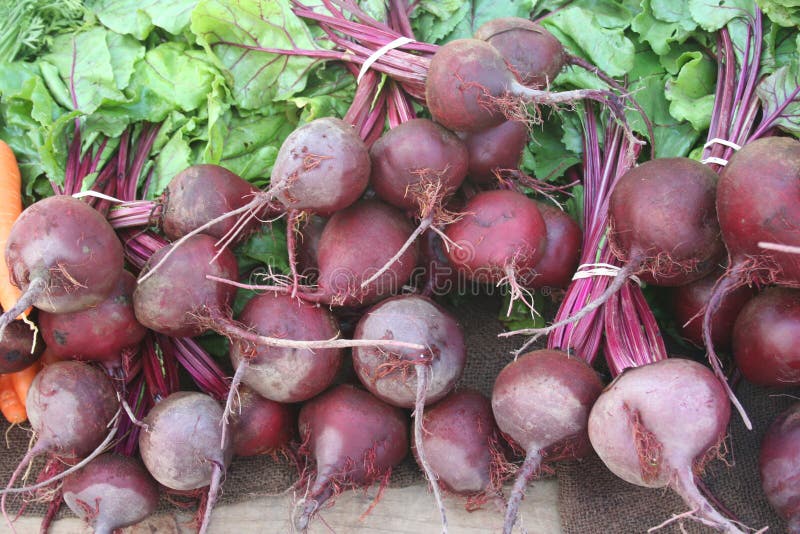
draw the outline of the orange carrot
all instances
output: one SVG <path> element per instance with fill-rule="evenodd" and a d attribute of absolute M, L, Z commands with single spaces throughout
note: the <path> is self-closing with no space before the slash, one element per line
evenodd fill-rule
<path fill-rule="evenodd" d="M 41 362 L 37 361 L 28 367 L 20 371 L 13 373 L 9 373 L 12 383 L 13 388 L 18 398 L 24 407 L 26 407 L 27 394 L 33 380 L 42 367 Z"/>
<path fill-rule="evenodd" d="M 11 149 L 4 141 L 0 140 L 0 184 L 2 184 L 2 195 L 0 199 L 0 306 L 6 310 L 11 309 L 18 300 L 21 294 L 20 290 L 10 282 L 9 270 L 5 260 L 4 252 L 11 228 L 22 211 L 21 182 L 21 176 L 16 159 Z"/>
<path fill-rule="evenodd" d="M 0 377 L 0 411 L 3 415 L 10 423 L 17 424 L 24 422 L 27 418 L 26 410 L 16 393 L 13 386 L 13 380 L 10 374 L 2 374 Z"/>

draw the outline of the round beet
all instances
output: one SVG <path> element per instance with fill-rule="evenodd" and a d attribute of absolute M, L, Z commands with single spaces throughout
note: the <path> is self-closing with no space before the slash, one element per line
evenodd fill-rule
<path fill-rule="evenodd" d="M 191 166 L 177 174 L 170 182 L 165 190 L 161 218 L 161 226 L 164 233 L 170 240 L 175 240 L 206 223 L 249 203 L 258 191 L 256 187 L 232 172 L 218 165 L 208 164 L 201 164 Z M 235 218 L 227 218 L 202 231 L 219 239 L 232 230 L 236 222 Z M 249 225 L 251 227 L 259 221 L 254 218 Z M 239 232 L 238 236 L 245 236 L 248 232 Z"/>
<path fill-rule="evenodd" d="M 27 368 L 39 359 L 45 349 L 45 345 L 39 335 L 27 324 L 21 320 L 15 320 L 8 325 L 0 341 L 0 373 L 13 373 Z"/>
<path fill-rule="evenodd" d="M 583 237 L 581 229 L 577 222 L 559 208 L 540 202 L 538 207 L 546 226 L 546 245 L 544 254 L 534 267 L 535 276 L 524 282 L 526 286 L 534 288 L 564 288 L 570 283 L 578 265 Z"/>
<path fill-rule="evenodd" d="M 717 455 L 726 433 L 730 414 L 730 405 L 723 386 L 709 369 L 694 361 L 676 358 L 669 359 L 630 369 L 618 376 L 596 401 L 589 418 L 588 429 L 592 446 L 605 464 L 615 475 L 630 483 L 646 487 L 659 488 L 669 487 L 679 494 L 696 516 L 706 524 L 725 532 L 742 533 L 736 526 L 714 509 L 695 484 L 695 473 L 700 473 L 708 461 Z"/>
<path fill-rule="evenodd" d="M 585 98 L 599 101 L 624 122 L 624 111 L 617 97 L 607 91 L 595 90 L 576 90 L 556 93 L 525 86 L 519 82 L 501 53 L 492 45 L 479 39 L 457 39 L 440 46 L 431 60 L 425 84 L 425 99 L 434 120 L 450 130 L 468 132 L 479 131 L 499 124 L 507 118 L 512 118 L 527 121 L 538 119 L 538 112 L 529 112 L 528 105 L 539 105 L 556 106 Z"/>
<path fill-rule="evenodd" d="M 200 530 L 205 533 L 210 519 L 210 513 L 216 500 L 224 474 L 232 458 L 232 448 L 229 440 L 222 432 L 223 409 L 217 401 L 205 394 L 194 392 L 176 392 L 162 400 L 152 408 L 144 420 L 145 426 L 139 436 L 139 448 L 141 457 L 148 471 L 161 484 L 171 489 L 182 491 L 193 490 L 209 486 L 208 496 Z"/>
<path fill-rule="evenodd" d="M 469 200 L 463 209 L 464 216 L 448 226 L 445 233 L 454 244 L 449 247 L 448 256 L 451 264 L 465 273 L 467 277 L 478 282 L 494 284 L 505 281 L 512 285 L 531 279 L 536 265 L 544 255 L 547 244 L 547 227 L 536 202 L 521 193 L 508 190 L 498 190 L 479 193 Z"/>
<path fill-rule="evenodd" d="M 39 322 L 44 340 L 55 356 L 59 358 L 72 358 L 101 362 L 110 367 L 119 367 L 122 363 L 122 351 L 136 347 L 146 335 L 146 328 L 137 321 L 134 312 L 132 295 L 136 286 L 136 278 L 129 272 L 123 271 L 110 295 L 97 306 L 84 310 L 70 313 L 58 314 L 43 312 L 39 313 Z"/>
<path fill-rule="evenodd" d="M 702 330 L 702 318 L 703 312 L 723 271 L 718 269 L 709 275 L 686 285 L 670 288 L 670 306 L 681 336 L 699 347 L 703 347 Z M 755 295 L 755 289 L 745 285 L 727 293 L 712 319 L 712 337 L 714 346 L 727 351 L 730 347 L 734 323 L 743 306 Z"/>
<path fill-rule="evenodd" d="M 313 461 L 316 469 L 306 497 L 298 506 L 300 510 L 294 524 L 298 531 L 304 531 L 315 512 L 338 491 L 344 488 L 367 486 L 377 481 L 386 480 L 392 468 L 401 462 L 408 452 L 408 422 L 404 413 L 399 409 L 386 404 L 364 391 L 349 385 L 341 385 L 305 403 L 299 414 L 299 429 L 301 441 L 305 444 L 303 452 Z"/>
<path fill-rule="evenodd" d="M 526 458 L 518 473 L 508 503 L 503 530 L 505 534 L 510 534 L 517 519 L 519 505 L 528 481 L 538 472 L 543 461 L 548 462 L 581 457 L 590 452 L 587 424 L 589 413 L 603 386 L 598 376 L 585 361 L 570 357 L 564 352 L 546 349 L 528 353 L 519 357 L 504 368 L 497 377 L 492 392 L 492 410 L 499 429 L 526 452 Z"/>
<path fill-rule="evenodd" d="M 111 534 L 116 530 L 139 523 L 156 511 L 159 499 L 158 487 L 153 479 L 138 460 L 133 458 L 110 453 L 99 456 L 80 470 L 66 477 L 61 488 L 64 501 L 73 513 L 88 523 L 94 530 L 95 534 Z"/>
<path fill-rule="evenodd" d="M 476 31 L 474 37 L 486 41 L 499 51 L 521 83 L 531 86 L 548 87 L 560 72 L 566 63 L 566 53 L 563 46 L 552 34 L 531 20 L 518 17 L 503 17 L 491 20 L 480 26 Z"/>
<path fill-rule="evenodd" d="M 473 182 L 481 184 L 489 184 L 497 181 L 494 171 L 505 169 L 517 169 L 524 149 L 527 144 L 529 135 L 528 129 L 523 122 L 507 120 L 496 126 L 477 131 L 464 134 L 463 139 L 469 155 L 468 168 L 468 176 Z"/>
<path fill-rule="evenodd" d="M 399 208 L 419 212 L 430 207 L 431 203 L 439 204 L 459 188 L 467 173 L 468 152 L 463 142 L 453 133 L 428 119 L 412 119 L 391 129 L 375 142 L 370 150 L 372 165 L 371 184 L 379 198 Z"/>
<path fill-rule="evenodd" d="M 18 303 L 3 315 L 0 330 L 31 305 L 48 312 L 65 313 L 85 309 L 98 304 L 112 291 L 123 268 L 122 246 L 114 231 L 102 215 L 83 201 L 65 195 L 58 195 L 36 202 L 24 210 L 11 229 L 5 253 L 12 283 L 24 291 Z"/>
<path fill-rule="evenodd" d="M 212 315 L 216 317 L 228 309 L 235 293 L 235 287 L 207 279 L 207 275 L 233 280 L 238 278 L 238 266 L 234 255 L 229 249 L 219 250 L 215 247 L 216 238 L 203 234 L 197 234 L 190 237 L 177 247 L 173 244 L 162 248 L 154 253 L 140 275 L 139 281 L 133 295 L 133 302 L 136 319 L 144 326 L 160 333 L 175 337 L 194 337 L 209 328 L 209 319 Z M 150 277 L 147 272 L 155 265 L 160 266 Z M 211 261 L 217 253 L 218 259 Z"/>
<path fill-rule="evenodd" d="M 732 349 L 736 364 L 745 379 L 752 383 L 763 386 L 786 387 L 800 385 L 800 354 L 797 350 L 800 339 L 800 289 L 775 287 L 766 289 L 748 301 L 741 310 L 734 325 L 732 335 Z"/>
<path fill-rule="evenodd" d="M 716 268 L 724 252 L 715 206 L 717 175 L 707 166 L 688 158 L 663 158 L 648 161 L 628 171 L 617 182 L 611 195 L 609 207 L 610 243 L 615 254 L 621 261 L 635 266 L 634 272 L 650 284 L 671 286 L 682 285 L 704 277 Z"/>
<path fill-rule="evenodd" d="M 356 327 L 354 339 L 390 339 L 417 343 L 429 348 L 430 354 L 406 349 L 388 349 L 384 347 L 357 347 L 353 349 L 353 366 L 360 380 L 370 392 L 383 401 L 399 407 L 410 408 L 415 406 L 418 393 L 418 380 L 415 370 L 418 365 L 428 368 L 428 383 L 424 394 L 426 403 L 432 403 L 442 398 L 452 390 L 463 371 L 466 359 L 464 336 L 460 326 L 450 314 L 428 298 L 415 295 L 401 295 L 381 302 L 366 312 Z"/>
<path fill-rule="evenodd" d="M 264 454 L 273 454 L 285 448 L 289 443 L 294 433 L 295 417 L 289 406 L 265 398 L 246 386 L 241 386 L 238 391 L 237 404 L 234 408 L 232 422 L 232 431 L 233 451 L 236 456 L 252 456 Z"/>
<path fill-rule="evenodd" d="M 787 522 L 787 533 L 792 534 L 800 534 L 800 486 L 797 482 L 800 478 L 800 403 L 796 403 L 780 414 L 768 429 L 761 443 L 759 462 L 762 487 L 770 504 Z"/>
<path fill-rule="evenodd" d="M 288 348 L 263 345 L 254 346 L 250 341 L 234 339 L 231 344 L 230 355 L 234 369 L 245 361 L 246 365 L 242 378 L 242 382 L 264 397 L 273 401 L 288 403 L 305 401 L 324 391 L 332 382 L 341 364 L 343 351 L 337 348 L 321 349 Z M 239 317 L 239 321 L 246 327 L 258 334 L 270 337 L 294 340 L 330 340 L 338 335 L 338 324 L 328 309 L 292 298 L 288 295 L 271 292 L 256 296 L 248 302 Z"/>
<path fill-rule="evenodd" d="M 497 495 L 500 490 L 496 476 L 498 450 L 498 430 L 494 420 L 490 400 L 478 392 L 465 390 L 452 393 L 425 411 L 422 424 L 424 431 L 422 439 L 427 460 L 439 482 L 450 492 L 470 497 L 468 503 L 479 503 L 486 498 Z M 418 463 L 420 463 L 416 448 L 411 445 Z"/>
<path fill-rule="evenodd" d="M 354 202 L 363 194 L 369 180 L 371 165 L 368 150 L 352 126 L 337 118 L 323 117 L 312 121 L 294 130 L 282 144 L 273 167 L 271 188 L 280 202 L 289 210 L 310 210 L 316 213 L 329 214 L 345 208 Z"/>
<path fill-rule="evenodd" d="M 318 292 L 303 294 L 304 298 L 339 306 L 353 306 L 370 304 L 399 291 L 410 278 L 417 263 L 418 253 L 416 245 L 406 249 L 398 260 L 392 263 L 386 271 L 364 288 L 361 283 L 384 266 L 406 242 L 412 233 L 411 224 L 398 209 L 376 200 L 364 200 L 334 214 L 327 223 L 320 238 L 317 257 L 319 268 Z"/>

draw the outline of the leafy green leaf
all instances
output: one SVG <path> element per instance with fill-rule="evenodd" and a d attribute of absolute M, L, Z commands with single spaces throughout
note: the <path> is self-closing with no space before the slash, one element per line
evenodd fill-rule
<path fill-rule="evenodd" d="M 139 40 L 147 38 L 155 25 L 174 35 L 178 35 L 189 25 L 191 13 L 198 0 L 171 0 L 167 2 L 160 0 L 95 0 L 88 2 L 89 6 L 102 24 L 117 33 L 130 35 Z"/>
<path fill-rule="evenodd" d="M 670 102 L 670 114 L 678 120 L 690 122 L 695 130 L 702 131 L 709 126 L 715 98 L 716 65 L 700 51 L 684 53 L 678 61 L 681 66 L 677 76 L 668 80 L 666 85 L 665 96 Z"/>
<path fill-rule="evenodd" d="M 70 108 L 89 114 L 93 112 L 106 102 L 122 102 L 126 99 L 118 87 L 112 62 L 112 57 L 107 39 L 107 30 L 96 27 L 76 34 L 60 36 L 54 40 L 53 51 L 45 56 L 45 60 L 56 67 L 60 76 L 70 90 L 72 100 Z M 135 56 L 131 54 L 115 54 L 117 63 L 127 69 L 126 61 L 131 61 Z"/>
<path fill-rule="evenodd" d="M 200 44 L 227 69 L 231 77 L 233 97 L 237 105 L 244 109 L 257 109 L 268 105 L 274 100 L 284 100 L 305 89 L 308 73 L 315 61 L 307 57 L 281 55 L 257 50 L 263 48 L 317 50 L 305 23 L 294 15 L 287 0 L 276 0 L 269 2 L 260 2 L 256 0 L 243 0 L 234 4 L 217 0 L 201 0 L 191 14 L 191 30 Z"/>
<path fill-rule="evenodd" d="M 768 17 L 774 23 L 781 26 L 793 28 L 800 26 L 800 3 L 795 0 L 755 0 L 760 8 Z"/>
<path fill-rule="evenodd" d="M 467 10 L 466 16 L 460 19 L 459 23 L 445 39 L 447 41 L 459 38 L 463 38 L 472 37 L 477 29 L 484 23 L 496 18 L 514 16 L 528 18 L 534 3 L 530 0 L 474 0 L 471 4 L 471 9 Z M 470 2 L 464 2 L 469 8 Z"/>
<path fill-rule="evenodd" d="M 263 227 L 261 231 L 256 233 L 236 249 L 239 260 L 239 268 L 241 272 L 247 272 L 255 269 L 269 266 L 283 273 L 289 272 L 289 268 L 285 226 L 281 223 Z"/>
<path fill-rule="evenodd" d="M 412 26 L 417 40 L 433 43 L 443 42 L 446 37 L 450 36 L 458 25 L 471 11 L 470 3 L 459 0 L 445 0 L 441 1 L 429 0 L 421 0 L 411 15 Z"/>
<path fill-rule="evenodd" d="M 705 30 L 710 32 L 714 32 L 722 28 L 732 20 L 741 17 L 752 16 L 755 5 L 751 0 L 688 0 L 690 13 L 699 26 Z"/>
<path fill-rule="evenodd" d="M 634 61 L 634 43 L 626 37 L 622 29 L 606 29 L 599 24 L 596 17 L 592 12 L 577 6 L 570 6 L 546 18 L 543 23 L 560 41 L 574 53 L 587 58 L 602 70 L 613 77 L 622 76 L 632 69 Z"/>
<path fill-rule="evenodd" d="M 756 88 L 757 94 L 762 103 L 764 118 L 771 118 L 771 125 L 776 126 L 800 138 L 800 63 L 796 61 L 778 69 L 762 81 Z"/>
<path fill-rule="evenodd" d="M 569 167 L 580 161 L 580 154 L 569 151 L 563 142 L 564 130 L 556 121 L 547 121 L 533 129 L 530 135 L 530 141 L 523 153 L 521 165 L 522 170 L 541 180 L 552 181 L 562 176 Z"/>

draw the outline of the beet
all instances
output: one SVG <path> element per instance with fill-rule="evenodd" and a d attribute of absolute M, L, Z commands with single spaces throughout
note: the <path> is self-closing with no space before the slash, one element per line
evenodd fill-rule
<path fill-rule="evenodd" d="M 732 348 L 736 364 L 745 379 L 752 383 L 763 386 L 784 387 L 800 385 L 800 355 L 797 350 L 800 339 L 800 289 L 774 287 L 765 290 L 751 299 L 744 305 L 735 322 L 732 333 Z"/>
<path fill-rule="evenodd" d="M 139 523 L 156 511 L 159 499 L 158 487 L 139 460 L 129 457 L 108 453 L 99 456 L 80 470 L 66 477 L 61 488 L 64 501 L 73 513 L 88 523 L 94 530 L 95 534 L 111 534 L 116 530 Z"/>
<path fill-rule="evenodd" d="M 304 276 L 307 281 L 310 277 L 312 282 L 316 282 L 318 271 L 318 264 L 317 259 L 319 243 L 321 236 L 328 219 L 321 216 L 312 214 L 302 222 L 298 234 L 298 246 L 296 250 L 298 272 Z"/>
<path fill-rule="evenodd" d="M 451 492 L 468 497 L 467 505 L 472 507 L 491 497 L 499 495 L 498 456 L 502 457 L 498 442 L 499 433 L 495 423 L 489 399 L 475 391 L 463 390 L 452 393 L 426 410 L 422 423 L 424 430 L 422 438 L 427 459 L 435 476 L 445 489 Z M 412 443 L 412 448 L 418 463 L 422 464 Z"/>
<path fill-rule="evenodd" d="M 4 327 L 32 305 L 43 310 L 55 313 L 65 313 L 85 309 L 98 304 L 112 291 L 123 266 L 122 246 L 114 231 L 102 215 L 84 202 L 68 196 L 58 195 L 37 202 L 25 209 L 13 226 L 7 241 L 6 261 L 10 271 L 11 282 L 22 290 L 23 294 L 18 303 L 0 317 L 0 336 Z"/>
<path fill-rule="evenodd" d="M 229 440 L 223 439 L 221 422 L 224 410 L 214 399 L 202 393 L 181 391 L 171 394 L 153 407 L 144 420 L 145 427 L 139 436 L 139 448 L 142 460 L 150 474 L 161 484 L 173 490 L 186 491 L 209 486 L 208 496 L 201 526 L 200 534 L 207 529 L 211 511 L 218 495 L 223 477 L 232 457 L 232 448 Z"/>
<path fill-rule="evenodd" d="M 611 109 L 612 113 L 624 122 L 623 110 L 616 96 L 606 91 L 592 90 L 578 90 L 555 93 L 524 86 L 517 80 L 500 52 L 490 44 L 478 39 L 457 39 L 440 46 L 431 60 L 425 86 L 425 99 L 434 120 L 450 130 L 469 132 L 482 130 L 499 124 L 509 117 L 530 122 L 532 114 L 526 109 L 528 104 L 554 106 L 586 98 L 600 101 Z M 534 112 L 532 121 L 538 120 L 538 112 Z"/>
<path fill-rule="evenodd" d="M 494 172 L 504 169 L 517 169 L 524 149 L 528 141 L 529 133 L 526 125 L 518 121 L 507 120 L 496 126 L 473 132 L 462 134 L 469 156 L 467 175 L 471 181 L 480 184 L 489 184 L 497 182 Z"/>
<path fill-rule="evenodd" d="M 669 296 L 670 306 L 679 331 L 682 337 L 699 347 L 703 347 L 702 330 L 702 315 L 717 282 L 724 272 L 720 269 L 716 269 L 712 274 L 688 284 L 669 289 Z M 715 347 L 725 350 L 730 349 L 734 322 L 743 306 L 756 294 L 754 289 L 745 285 L 727 293 L 712 319 L 712 339 Z"/>
<path fill-rule="evenodd" d="M 367 148 L 352 126 L 337 118 L 323 117 L 312 121 L 294 130 L 282 144 L 273 167 L 271 188 L 280 202 L 289 210 L 309 210 L 321 214 L 330 214 L 351 205 L 363 194 L 369 180 L 371 165 Z"/>
<path fill-rule="evenodd" d="M 590 409 L 602 391 L 602 384 L 598 376 L 585 361 L 570 357 L 566 353 L 555 350 L 545 349 L 524 354 L 506 366 L 497 376 L 492 393 L 492 409 L 499 429 L 509 438 L 526 452 L 526 458 L 517 475 L 507 507 L 503 530 L 505 534 L 510 534 L 517 519 L 519 505 L 528 482 L 539 470 L 542 463 L 581 457 L 590 452 L 587 424 Z"/>
<path fill-rule="evenodd" d="M 338 348 L 320 349 L 287 348 L 262 345 L 255 346 L 249 341 L 239 339 L 231 343 L 230 358 L 235 369 L 245 361 L 246 367 L 241 381 L 266 398 L 276 402 L 292 403 L 308 400 L 328 388 L 340 367 L 344 351 Z M 240 322 L 247 328 L 258 334 L 276 338 L 303 340 L 327 340 L 338 336 L 338 326 L 336 320 L 328 309 L 299 301 L 287 295 L 270 292 L 256 296 L 248 302 L 239 317 Z"/>
<path fill-rule="evenodd" d="M 431 202 L 440 205 L 445 198 L 457 190 L 466 177 L 468 157 L 467 149 L 462 141 L 450 131 L 428 119 L 412 119 L 391 129 L 375 142 L 369 151 L 372 163 L 371 185 L 380 199 L 403 210 L 412 210 L 417 213 L 430 207 Z"/>
<path fill-rule="evenodd" d="M 304 444 L 303 451 L 315 465 L 314 477 L 304 500 L 299 503 L 295 526 L 298 531 L 305 531 L 311 518 L 324 503 L 344 488 L 367 486 L 377 481 L 387 482 L 392 468 L 401 462 L 408 452 L 408 421 L 401 410 L 384 403 L 366 392 L 349 385 L 340 385 L 307 402 L 302 408 L 299 415 L 299 428 L 301 440 Z"/>
<path fill-rule="evenodd" d="M 34 332 L 28 324 L 21 320 L 15 320 L 8 325 L 0 341 L 0 373 L 13 373 L 23 370 L 39 360 L 45 348 L 40 336 Z"/>
<path fill-rule="evenodd" d="M 401 295 L 382 301 L 367 311 L 357 325 L 353 339 L 379 339 L 383 338 L 417 343 L 428 347 L 432 356 L 407 349 L 390 349 L 375 347 L 357 347 L 353 349 L 353 366 L 360 380 L 371 393 L 383 401 L 396 406 L 406 408 L 414 407 L 418 395 L 417 379 L 414 370 L 417 366 L 427 367 L 429 376 L 425 403 L 432 403 L 442 398 L 452 390 L 464 369 L 466 354 L 462 329 L 450 313 L 427 298 L 415 295 Z"/>
<path fill-rule="evenodd" d="M 264 454 L 274 454 L 286 448 L 294 434 L 295 415 L 289 406 L 265 398 L 246 386 L 241 386 L 238 392 L 237 403 L 233 410 L 232 431 L 233 451 L 236 456 L 252 456 Z"/>
<path fill-rule="evenodd" d="M 134 309 L 137 320 L 144 326 L 160 333 L 175 337 L 194 337 L 209 328 L 209 318 L 217 320 L 227 312 L 235 292 L 235 287 L 207 279 L 206 275 L 235 280 L 238 276 L 238 268 L 235 257 L 229 249 L 219 250 L 215 247 L 216 238 L 203 234 L 195 234 L 187 239 L 181 246 L 176 248 L 174 244 L 161 248 L 154 253 L 140 275 L 139 282 L 133 294 Z M 147 276 L 152 266 L 159 264 L 159 269 L 151 276 Z M 220 254 L 216 260 L 211 261 L 216 254 Z"/>
<path fill-rule="evenodd" d="M 623 262 L 634 266 L 633 272 L 645 281 L 657 285 L 676 286 L 686 284 L 705 276 L 715 269 L 724 251 L 715 209 L 717 175 L 705 165 L 688 158 L 662 158 L 648 161 L 628 171 L 617 182 L 612 193 L 609 206 L 610 244 L 616 256 Z"/>
<path fill-rule="evenodd" d="M 766 432 L 761 444 L 759 463 L 762 487 L 769 503 L 788 523 L 786 532 L 790 534 L 800 533 L 800 475 L 800 403 L 796 403 L 779 415 Z"/>
<path fill-rule="evenodd" d="M 731 409 L 723 386 L 709 369 L 694 361 L 676 358 L 669 359 L 630 369 L 618 376 L 598 398 L 590 414 L 588 428 L 591 444 L 605 465 L 616 475 L 629 483 L 652 488 L 670 488 L 680 495 L 697 518 L 707 525 L 726 532 L 741 533 L 740 529 L 714 509 L 695 484 L 696 473 L 702 473 L 707 462 L 718 455 L 727 430 Z"/>
<path fill-rule="evenodd" d="M 161 228 L 169 240 L 175 240 L 206 223 L 251 202 L 258 191 L 256 187 L 232 172 L 218 165 L 206 164 L 192 165 L 177 174 L 169 183 L 164 193 L 161 217 Z M 227 218 L 202 231 L 204 233 L 220 239 L 235 228 L 236 219 Z M 248 234 L 259 221 L 252 218 L 247 227 L 237 233 L 240 239 Z"/>
<path fill-rule="evenodd" d="M 504 17 L 491 20 L 483 24 L 476 30 L 474 37 L 485 41 L 497 49 L 521 83 L 536 87 L 548 87 L 557 76 L 567 62 L 566 53 L 560 42 L 549 32 L 540 25 L 529 20 L 518 17 Z"/>
<path fill-rule="evenodd" d="M 524 282 L 526 286 L 534 288 L 564 288 L 570 283 L 578 265 L 583 237 L 583 233 L 576 221 L 560 209 L 545 203 L 538 203 L 539 211 L 545 222 L 546 228 L 546 246 L 543 256 L 536 264 L 534 268 L 535 274 L 531 279 Z"/>
<path fill-rule="evenodd" d="M 363 281 L 386 264 L 408 239 L 412 232 L 411 224 L 397 209 L 377 200 L 364 200 L 334 214 L 327 223 L 320 238 L 318 250 L 319 280 L 317 293 L 302 293 L 303 298 L 337 306 L 368 305 L 399 291 L 410 278 L 417 263 L 418 253 L 416 246 L 410 247 L 403 253 L 398 261 L 392 262 L 388 270 L 366 287 L 361 288 Z"/>
<path fill-rule="evenodd" d="M 58 314 L 43 312 L 39 313 L 39 322 L 43 338 L 55 356 L 61 359 L 71 358 L 101 362 L 110 367 L 118 367 L 122 365 L 123 351 L 135 349 L 146 334 L 146 328 L 137 321 L 134 312 L 132 295 L 136 286 L 136 277 L 124 270 L 119 277 L 114 288 L 107 298 L 96 306 L 85 310 L 70 313 Z"/>
<path fill-rule="evenodd" d="M 497 284 L 503 282 L 509 284 L 514 298 L 524 298 L 520 287 L 533 278 L 536 265 L 544 255 L 547 244 L 547 229 L 537 203 L 521 193 L 508 190 L 498 190 L 479 193 L 469 200 L 463 210 L 464 216 L 448 226 L 445 231 L 447 238 L 453 242 L 448 252 L 448 258 L 452 265 L 464 273 L 467 278 L 479 283 Z"/>

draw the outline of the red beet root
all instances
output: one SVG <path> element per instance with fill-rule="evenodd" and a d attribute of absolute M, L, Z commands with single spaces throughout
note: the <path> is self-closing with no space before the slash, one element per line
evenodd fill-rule
<path fill-rule="evenodd" d="M 408 451 L 408 425 L 406 416 L 398 409 L 380 401 L 368 393 L 349 385 L 341 385 L 313 399 L 304 405 L 299 414 L 299 431 L 309 458 L 313 459 L 316 470 L 315 476 L 305 499 L 298 504 L 299 513 L 295 521 L 296 529 L 304 531 L 313 515 L 340 488 L 367 486 L 377 481 L 385 480 L 393 467 L 403 460 Z"/>
<path fill-rule="evenodd" d="M 788 387 L 800 384 L 800 355 L 797 350 L 800 339 L 800 289 L 781 288 L 777 287 L 767 289 L 751 299 L 742 309 L 737 318 L 732 331 L 732 348 L 736 364 L 745 379 L 752 383 L 763 386 Z"/>
<path fill-rule="evenodd" d="M 800 478 L 800 403 L 796 403 L 778 416 L 767 431 L 762 441 L 759 460 L 762 487 L 770 504 L 787 522 L 787 533 L 792 534 L 800 533 Z"/>

